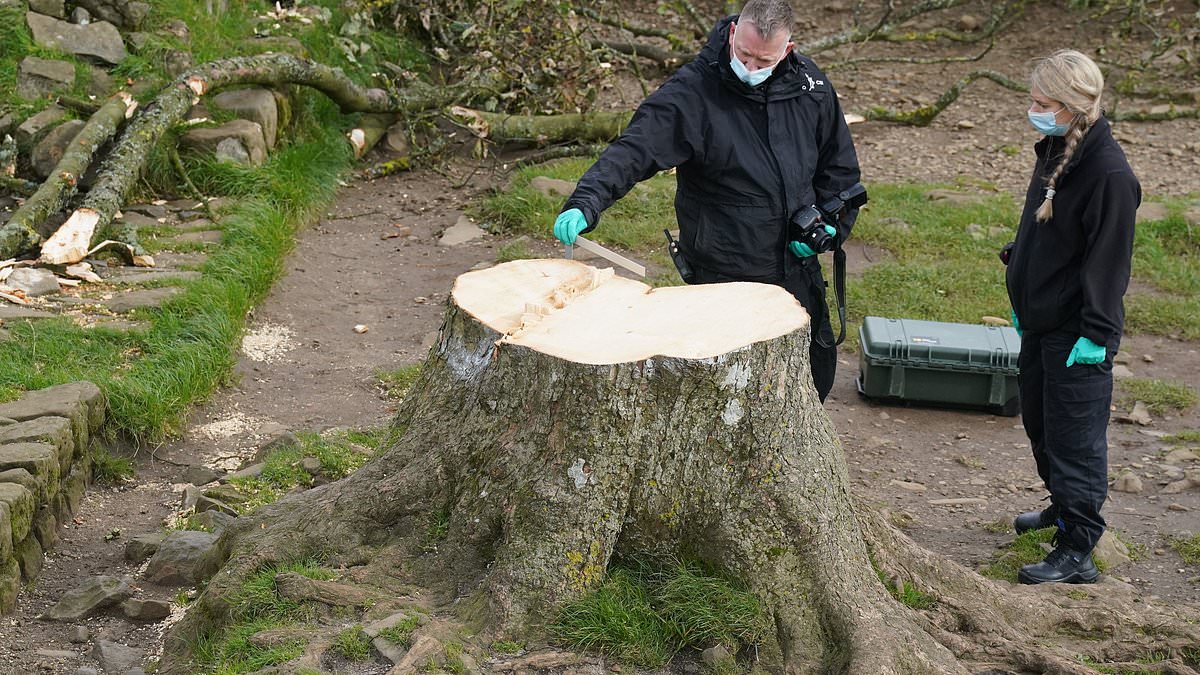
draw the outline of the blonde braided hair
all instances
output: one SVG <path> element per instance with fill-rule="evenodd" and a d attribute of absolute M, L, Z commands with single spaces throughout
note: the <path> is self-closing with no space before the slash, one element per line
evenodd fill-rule
<path fill-rule="evenodd" d="M 1100 101 L 1104 82 L 1100 69 L 1089 57 L 1075 50 L 1066 49 L 1057 51 L 1037 62 L 1030 77 L 1031 88 L 1044 96 L 1060 103 L 1073 114 L 1065 138 L 1065 146 L 1059 162 L 1047 180 L 1046 197 L 1035 213 L 1039 222 L 1049 221 L 1053 214 L 1053 198 L 1056 192 L 1057 183 L 1088 131 L 1101 115 Z"/>

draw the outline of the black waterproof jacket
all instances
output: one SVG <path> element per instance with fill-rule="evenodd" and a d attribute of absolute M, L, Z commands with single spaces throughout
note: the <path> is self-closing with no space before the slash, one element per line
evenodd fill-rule
<path fill-rule="evenodd" d="M 1042 333 L 1063 329 L 1087 338 L 1096 344 L 1114 347 L 1120 342 L 1124 319 L 1123 297 L 1129 283 L 1136 211 L 1141 201 L 1141 188 L 1113 134 L 1107 120 L 1101 117 L 1092 127 L 1058 181 L 1051 220 L 1039 224 L 1034 216 L 1046 193 L 1046 179 L 1057 165 L 1065 142 L 1062 137 L 1046 137 L 1034 146 L 1037 158 L 1015 242 L 1006 271 L 1006 283 L 1011 303 L 1023 331 Z"/>
<path fill-rule="evenodd" d="M 786 225 L 791 214 L 830 197 L 860 181 L 856 154 L 833 87 L 810 59 L 793 52 L 777 65 L 771 77 L 757 88 L 748 87 L 735 76 L 729 64 L 728 34 L 732 16 L 718 22 L 696 59 L 683 67 L 640 105 L 623 134 L 607 148 L 582 178 L 563 209 L 580 208 L 592 230 L 602 212 L 640 181 L 677 166 L 676 210 L 682 252 L 691 264 L 733 278 L 777 283 L 783 276 L 787 242 Z M 849 233 L 849 224 L 840 235 L 843 240 Z"/>

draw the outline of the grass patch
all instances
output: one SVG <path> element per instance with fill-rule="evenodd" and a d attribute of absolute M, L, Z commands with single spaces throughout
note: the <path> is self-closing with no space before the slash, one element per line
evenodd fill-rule
<path fill-rule="evenodd" d="M 342 631 L 336 636 L 332 649 L 345 658 L 353 662 L 358 662 L 366 660 L 370 657 L 372 648 L 370 640 L 358 624 Z"/>
<path fill-rule="evenodd" d="M 1018 536 L 997 559 L 979 571 L 985 577 L 1017 583 L 1017 574 L 1022 566 L 1036 563 L 1044 559 L 1047 554 L 1041 544 L 1050 543 L 1056 532 L 1056 528 L 1051 527 L 1024 533 Z"/>
<path fill-rule="evenodd" d="M 692 561 L 678 561 L 662 567 L 641 563 L 613 568 L 608 577 L 598 588 L 563 608 L 549 628 L 556 638 L 576 648 L 597 651 L 644 668 L 660 668 L 676 653 L 683 648 L 705 648 L 721 642 L 734 654 L 741 647 L 762 643 L 769 633 L 770 627 L 756 598 L 733 582 Z"/>
<path fill-rule="evenodd" d="M 1172 538 L 1171 546 L 1181 557 L 1185 563 L 1195 566 L 1200 566 L 1200 534 L 1196 534 L 1189 538 L 1181 537 Z"/>
<path fill-rule="evenodd" d="M 518 654 L 524 649 L 523 643 L 505 640 L 496 640 L 491 645 L 492 651 L 499 654 L 513 655 Z"/>
<path fill-rule="evenodd" d="M 981 526 L 985 531 L 998 534 L 1008 533 L 1013 531 L 1012 524 L 1010 520 L 1002 518 L 997 520 L 984 523 Z"/>
<path fill-rule="evenodd" d="M 1197 393 L 1190 387 L 1182 383 L 1146 378 L 1125 378 L 1118 381 L 1123 393 L 1121 406 L 1130 407 L 1135 400 L 1144 402 L 1151 413 L 1160 416 L 1169 412 L 1177 412 L 1185 410 L 1195 405 L 1197 401 Z"/>
<path fill-rule="evenodd" d="M 320 474 L 334 480 L 347 476 L 366 462 L 387 440 L 386 431 L 381 433 L 359 432 L 343 432 L 336 435 L 298 434 L 300 443 L 279 448 L 266 457 L 264 469 L 259 476 L 234 479 L 230 481 L 240 492 L 248 497 L 247 501 L 232 506 L 242 514 L 266 504 L 272 503 L 297 486 L 311 486 L 315 478 L 302 467 L 302 459 L 313 457 L 320 461 Z"/>
<path fill-rule="evenodd" d="M 92 452 L 92 465 L 93 479 L 98 483 L 105 485 L 115 485 L 134 477 L 135 473 L 132 460 L 115 455 L 101 445 Z"/>
<path fill-rule="evenodd" d="M 423 364 L 411 364 L 392 371 L 380 372 L 377 377 L 386 391 L 388 398 L 394 400 L 401 400 L 405 397 L 412 386 L 419 378 Z"/>
<path fill-rule="evenodd" d="M 406 647 L 411 647 L 412 641 L 412 634 L 420 623 L 420 618 L 414 615 L 406 617 L 405 619 L 393 626 L 379 632 L 379 636 L 392 643 Z"/>
<path fill-rule="evenodd" d="M 1167 437 L 1162 440 L 1168 443 L 1193 444 L 1200 444 L 1200 430 L 1186 430 Z"/>
<path fill-rule="evenodd" d="M 538 254 L 534 253 L 527 240 L 523 238 L 519 238 L 503 244 L 497 249 L 496 257 L 497 263 L 503 263 L 523 259 L 529 259 L 541 257 Z"/>
<path fill-rule="evenodd" d="M 454 642 L 449 642 L 444 647 L 444 661 L 443 668 L 448 672 L 458 675 L 462 675 L 466 670 L 465 664 L 463 658 L 464 647 L 462 643 Z"/>
<path fill-rule="evenodd" d="M 266 567 L 253 576 L 230 598 L 232 620 L 216 632 L 202 637 L 193 647 L 193 655 L 210 672 L 230 675 L 255 671 L 296 658 L 304 652 L 304 641 L 300 639 L 288 641 L 281 645 L 266 647 L 256 646 L 249 639 L 260 631 L 306 622 L 315 618 L 315 611 L 310 605 L 285 598 L 276 593 L 275 575 L 289 571 L 314 579 L 329 580 L 335 577 L 333 572 L 320 566 L 317 559 L 306 559 L 290 563 Z"/>

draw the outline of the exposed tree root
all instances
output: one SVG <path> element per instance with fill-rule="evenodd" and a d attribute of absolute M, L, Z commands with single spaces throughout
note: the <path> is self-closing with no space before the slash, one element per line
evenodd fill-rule
<path fill-rule="evenodd" d="M 860 113 L 868 120 L 895 122 L 917 126 L 926 126 L 939 114 L 956 100 L 965 88 L 978 79 L 987 79 L 1014 91 L 1026 92 L 1028 87 L 994 71 L 988 70 L 976 70 L 965 75 L 950 86 L 933 104 L 905 112 L 899 112 L 883 108 L 872 108 Z"/>

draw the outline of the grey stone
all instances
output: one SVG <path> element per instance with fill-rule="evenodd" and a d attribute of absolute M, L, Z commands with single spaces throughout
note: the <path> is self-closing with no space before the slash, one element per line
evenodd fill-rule
<path fill-rule="evenodd" d="M 84 582 L 81 586 L 64 594 L 57 604 L 39 618 L 67 622 L 78 621 L 96 612 L 120 603 L 132 595 L 133 590 L 125 579 L 111 576 L 98 576 Z"/>
<path fill-rule="evenodd" d="M 201 496 L 201 492 L 200 488 L 189 484 L 184 486 L 180 510 L 185 511 L 194 510 L 198 501 Z"/>
<path fill-rule="evenodd" d="M 322 467 L 320 459 L 315 457 L 304 457 L 300 464 L 302 469 L 311 476 L 315 476 L 321 473 Z"/>
<path fill-rule="evenodd" d="M 278 129 L 278 111 L 274 94 L 266 89 L 258 88 L 226 90 L 209 99 L 209 104 L 214 108 L 232 113 L 238 117 L 259 124 L 268 150 L 276 145 Z"/>
<path fill-rule="evenodd" d="M 175 531 L 168 535 L 152 558 L 146 571 L 146 578 L 151 582 L 162 585 L 193 585 L 203 580 L 216 571 L 218 564 L 211 552 L 217 537 L 212 533 L 192 531 Z"/>
<path fill-rule="evenodd" d="M 1104 562 L 1106 566 L 1106 571 L 1110 572 L 1122 566 L 1131 562 L 1130 552 L 1127 546 L 1109 530 L 1106 530 L 1097 543 L 1093 553 L 1096 558 Z"/>
<path fill-rule="evenodd" d="M 80 644 L 88 642 L 90 638 L 90 630 L 85 626 L 80 625 L 73 628 L 68 638 L 71 643 Z"/>
<path fill-rule="evenodd" d="M 1164 457 L 1164 461 L 1168 464 L 1183 464 L 1191 462 L 1200 461 L 1200 454 L 1190 449 L 1184 448 L 1174 448 Z"/>
<path fill-rule="evenodd" d="M 90 13 L 84 7 L 76 7 L 71 13 L 70 22 L 79 25 L 86 25 L 91 23 L 92 18 Z"/>
<path fill-rule="evenodd" d="M 18 400 L 0 405 L 0 417 L 6 417 L 19 421 L 25 421 L 45 416 L 55 416 L 67 418 L 79 425 L 84 434 L 91 430 L 97 429 L 103 424 L 106 401 L 102 391 L 93 383 L 85 381 L 78 381 L 27 392 Z M 82 436 L 77 432 L 77 439 Z"/>
<path fill-rule="evenodd" d="M 145 52 L 147 48 L 154 40 L 154 35 L 147 32 L 135 31 L 127 34 L 125 39 L 135 54 L 141 54 Z"/>
<path fill-rule="evenodd" d="M 106 97 L 116 89 L 114 78 L 101 68 L 94 66 L 89 66 L 89 82 L 87 92 L 91 95 L 100 98 Z"/>
<path fill-rule="evenodd" d="M 21 267 L 13 270 L 5 283 L 10 287 L 24 291 L 28 297 L 37 297 L 60 293 L 60 288 L 56 275 L 49 270 L 29 267 Z"/>
<path fill-rule="evenodd" d="M 18 96 L 29 99 L 37 99 L 49 93 L 69 90 L 73 87 L 75 78 L 75 66 L 65 61 L 28 56 L 18 64 L 17 85 Z"/>
<path fill-rule="evenodd" d="M 35 654 L 42 657 L 54 659 L 73 659 L 79 656 L 76 652 L 65 650 L 40 649 L 35 650 Z"/>
<path fill-rule="evenodd" d="M 160 532 L 135 535 L 126 542 L 124 552 L 125 560 L 132 563 L 139 563 L 153 556 L 156 552 L 167 535 Z"/>
<path fill-rule="evenodd" d="M 1133 371 L 1128 366 L 1121 364 L 1115 364 L 1112 369 L 1112 377 L 1115 379 L 1126 379 L 1134 376 Z"/>
<path fill-rule="evenodd" d="M 529 187 L 549 197 L 569 197 L 574 191 L 577 185 L 575 182 L 564 180 L 551 178 L 544 176 L 535 176 L 530 180 Z"/>
<path fill-rule="evenodd" d="M 256 463 L 241 469 L 235 472 L 227 474 L 220 479 L 222 483 L 239 478 L 256 478 L 262 475 L 265 468 L 265 463 Z"/>
<path fill-rule="evenodd" d="M 142 659 L 142 651 L 121 644 L 101 639 L 96 641 L 90 654 L 99 664 L 102 671 L 108 673 L 125 673 L 136 666 Z"/>
<path fill-rule="evenodd" d="M 156 225 L 157 219 L 167 217 L 168 213 L 166 206 L 156 204 L 133 204 L 123 208 L 123 212 L 127 215 L 132 212 L 151 218 Z"/>
<path fill-rule="evenodd" d="M 84 26 L 76 25 L 50 17 L 33 13 L 27 13 L 26 20 L 36 44 L 44 48 L 56 49 L 82 57 L 114 65 L 122 62 L 127 55 L 123 40 L 115 25 L 106 21 L 94 22 Z"/>
<path fill-rule="evenodd" d="M 200 513 L 211 511 L 216 511 L 233 516 L 238 514 L 236 509 L 223 501 L 217 498 L 201 495 L 197 500 L 195 506 L 195 512 Z"/>
<path fill-rule="evenodd" d="M 74 4 L 86 8 L 93 16 L 112 23 L 124 29 L 135 31 L 141 29 L 150 11 L 149 5 L 143 2 L 136 2 L 124 3 L 119 0 L 75 0 Z"/>
<path fill-rule="evenodd" d="M 107 282 L 124 283 L 136 284 L 151 281 L 178 280 L 191 281 L 200 279 L 203 275 L 197 271 L 173 269 L 156 267 L 152 268 L 134 267 L 121 267 L 106 273 L 103 277 Z"/>
<path fill-rule="evenodd" d="M 42 506 L 35 514 L 32 525 L 33 535 L 38 541 L 43 551 L 49 551 L 59 543 L 58 522 L 52 510 L 46 506 Z"/>
<path fill-rule="evenodd" d="M 200 465 L 190 465 L 184 472 L 182 477 L 184 481 L 197 486 L 207 485 L 218 480 L 221 474 L 206 466 Z"/>
<path fill-rule="evenodd" d="M 218 142 L 214 152 L 215 159 L 220 162 L 227 162 L 247 166 L 252 165 L 250 154 L 246 147 L 240 139 L 234 138 L 225 138 Z"/>
<path fill-rule="evenodd" d="M 1127 471 L 1117 478 L 1112 487 L 1113 491 L 1134 494 L 1140 494 L 1143 490 L 1143 484 L 1140 478 L 1131 471 Z"/>
<path fill-rule="evenodd" d="M 0 502 L 0 563 L 11 559 L 13 552 L 13 540 L 11 526 L 11 510 L 7 503 Z"/>
<path fill-rule="evenodd" d="M 178 139 L 181 146 L 203 151 L 214 152 L 221 140 L 232 138 L 240 140 L 247 151 L 252 165 L 259 166 L 265 161 L 267 149 L 262 127 L 256 122 L 238 119 L 228 122 L 217 127 L 194 129 L 188 131 Z"/>
<path fill-rule="evenodd" d="M 233 485 L 225 484 L 219 484 L 208 488 L 203 491 L 203 495 L 212 499 L 216 499 L 229 504 L 239 504 L 248 501 L 248 497 Z"/>
<path fill-rule="evenodd" d="M 137 228 L 157 228 L 163 225 L 156 217 L 149 216 L 127 209 L 122 213 L 120 218 L 116 218 L 117 222 L 121 222 Z"/>
<path fill-rule="evenodd" d="M 481 237 L 486 233 L 480 227 L 472 222 L 467 216 L 461 215 L 453 226 L 447 229 L 441 236 L 438 241 L 439 246 L 456 246 L 473 240 Z"/>
<path fill-rule="evenodd" d="M 58 316 L 51 312 L 26 307 L 11 305 L 4 303 L 0 308 L 0 322 L 22 319 L 27 320 L 53 318 Z"/>
<path fill-rule="evenodd" d="M 54 173 L 55 169 L 74 140 L 87 124 L 81 120 L 68 120 L 50 131 L 41 141 L 36 144 L 31 154 L 31 163 L 34 173 L 40 178 L 45 179 Z"/>
<path fill-rule="evenodd" d="M 27 584 L 36 580 L 42 568 L 43 562 L 43 551 L 35 536 L 29 536 L 19 542 L 14 544 L 13 555 L 18 562 L 22 577 Z"/>
<path fill-rule="evenodd" d="M 66 16 L 65 4 L 64 0 L 29 0 L 29 9 L 34 12 L 52 17 L 63 18 Z"/>
<path fill-rule="evenodd" d="M 0 501 L 7 513 L 7 519 L 11 529 L 10 542 L 14 543 L 22 541 L 31 533 L 32 521 L 36 509 L 33 494 L 23 486 L 15 483 L 0 483 Z M 5 514 L 0 513 L 0 518 Z"/>
<path fill-rule="evenodd" d="M 163 287 L 158 288 L 123 292 L 102 303 L 115 313 L 125 313 L 135 309 L 154 308 L 158 307 L 168 299 L 183 290 L 177 287 Z"/>
<path fill-rule="evenodd" d="M 171 611 L 170 603 L 164 600 L 131 598 L 122 603 L 121 608 L 126 617 L 138 621 L 158 621 L 170 615 Z"/>
<path fill-rule="evenodd" d="M 207 244 L 219 244 L 224 234 L 219 230 L 201 230 L 203 231 L 188 232 L 182 233 L 172 238 L 177 241 L 184 242 Z"/>
<path fill-rule="evenodd" d="M 0 443 L 45 443 L 55 448 L 60 466 L 60 472 L 69 471 L 75 448 L 75 438 L 72 421 L 63 417 L 48 415 L 0 427 Z"/>
<path fill-rule="evenodd" d="M 99 675 L 99 671 L 94 667 L 90 666 L 82 666 L 74 671 L 73 675 Z"/>
<path fill-rule="evenodd" d="M 17 468 L 0 471 L 0 483 L 16 483 L 22 485 L 32 493 L 36 495 L 41 494 L 44 488 L 42 481 L 23 468 Z"/>
<path fill-rule="evenodd" d="M 58 490 L 61 471 L 57 448 L 49 444 L 37 442 L 0 443 L 0 476 L 14 471 L 13 481 L 0 477 L 0 482 L 21 484 L 31 491 L 37 504 L 41 504 L 50 499 Z M 15 472 L 24 472 L 27 479 Z"/>
<path fill-rule="evenodd" d="M 27 119 L 18 126 L 14 138 L 22 152 L 31 152 L 33 147 L 50 132 L 52 128 L 67 116 L 66 110 L 56 105 L 48 107 Z"/>
<path fill-rule="evenodd" d="M 17 595 L 21 587 L 21 578 L 19 566 L 16 560 L 11 558 L 11 554 L 7 557 L 0 557 L 0 613 L 7 613 L 12 611 L 15 607 Z"/>
<path fill-rule="evenodd" d="M 236 516 L 216 510 L 208 510 L 195 514 L 193 520 L 207 531 L 219 536 L 228 525 L 234 521 Z"/>

